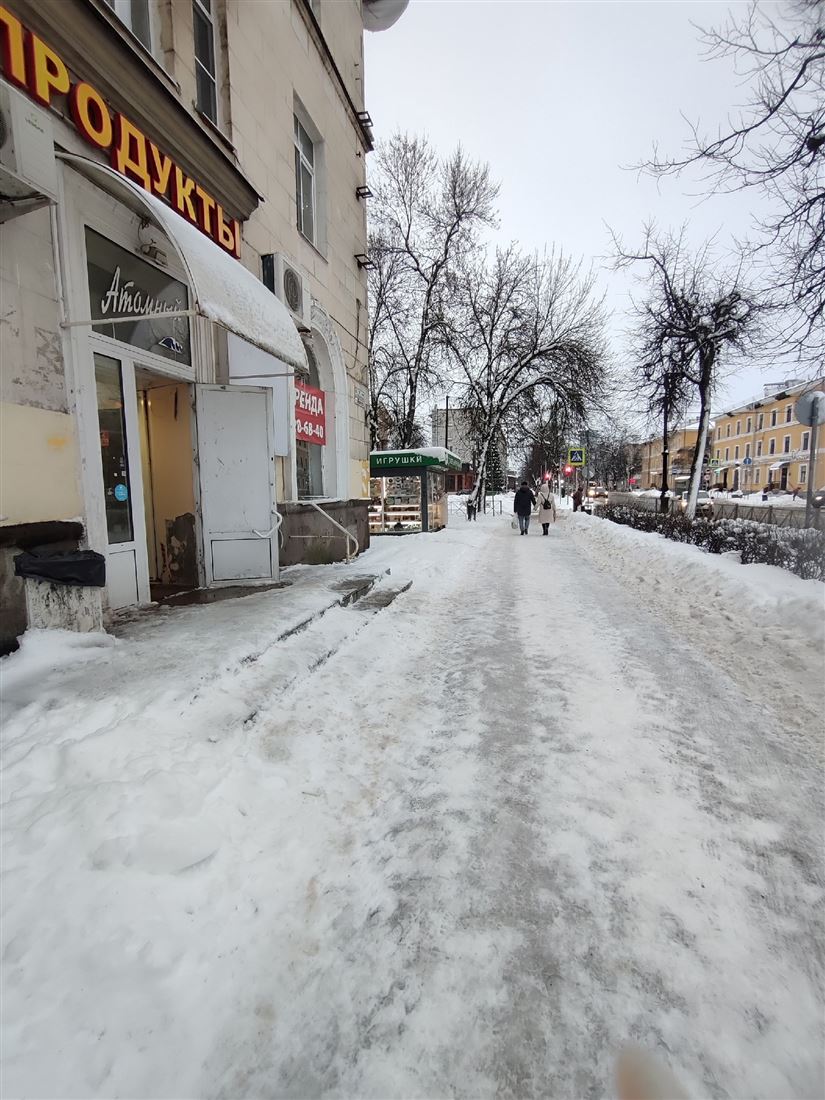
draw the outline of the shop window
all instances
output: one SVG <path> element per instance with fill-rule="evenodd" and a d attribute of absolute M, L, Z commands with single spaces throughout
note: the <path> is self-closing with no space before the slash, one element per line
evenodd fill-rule
<path fill-rule="evenodd" d="M 776 449 L 776 439 L 772 437 L 769 443 L 769 454 L 774 456 Z"/>
<path fill-rule="evenodd" d="M 791 438 L 790 435 L 786 435 L 783 440 L 783 453 L 789 453 L 790 451 Z"/>
<path fill-rule="evenodd" d="M 324 497 L 323 472 L 323 449 L 320 445 L 301 439 L 295 439 L 297 494 L 299 499 Z M 296 370 L 295 375 L 296 380 L 317 389 L 321 389 L 317 361 L 310 345 L 306 342 L 305 347 L 309 370 Z"/>
<path fill-rule="evenodd" d="M 316 245 L 316 155 L 315 144 L 301 121 L 294 115 L 294 142 L 296 189 L 297 227 L 300 233 L 312 243 Z"/>
<path fill-rule="evenodd" d="M 793 405 L 787 405 L 785 412 L 785 423 L 791 423 L 793 418 Z"/>
<path fill-rule="evenodd" d="M 110 545 L 130 542 L 134 539 L 122 377 L 120 364 L 115 358 L 95 353 L 94 358 L 100 441 L 108 541 Z"/>
<path fill-rule="evenodd" d="M 801 449 L 803 452 L 808 450 L 810 445 L 810 433 L 806 431 L 802 433 L 801 445 Z"/>
<path fill-rule="evenodd" d="M 801 485 L 807 484 L 808 476 L 808 469 L 807 465 L 803 464 L 799 468 L 799 481 Z"/>
<path fill-rule="evenodd" d="M 187 286 L 164 271 L 141 259 L 87 227 L 85 235 L 91 317 L 100 322 L 93 326 L 94 331 L 179 363 L 190 364 L 191 356 L 189 319 L 185 317 L 165 317 L 164 313 L 186 311 L 190 306 Z M 118 322 L 119 317 L 137 316 L 146 315 L 137 321 Z"/>
<path fill-rule="evenodd" d="M 146 49 L 151 51 L 151 41 L 149 0 L 105 0 L 109 7 L 114 11 L 118 18 L 141 43 Z"/>
<path fill-rule="evenodd" d="M 193 0 L 193 29 L 194 35 L 197 109 L 211 121 L 218 125 L 215 17 L 215 6 L 218 0 Z"/>

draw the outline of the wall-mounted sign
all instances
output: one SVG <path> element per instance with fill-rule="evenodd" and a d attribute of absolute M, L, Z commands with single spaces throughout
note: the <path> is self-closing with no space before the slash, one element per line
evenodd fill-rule
<path fill-rule="evenodd" d="M 295 384 L 296 396 L 296 439 L 323 446 L 326 442 L 325 406 L 326 402 L 325 393 L 321 390 L 296 380 Z"/>
<path fill-rule="evenodd" d="M 191 360 L 189 319 L 185 317 L 164 317 L 164 313 L 177 312 L 190 308 L 187 286 L 87 227 L 85 236 L 91 317 L 98 318 L 138 317 L 133 321 L 126 321 L 112 325 L 101 323 L 94 326 L 95 331 L 180 363 L 190 364 Z"/>
<path fill-rule="evenodd" d="M 189 176 L 121 112 L 111 112 L 102 95 L 91 85 L 83 81 L 72 81 L 67 67 L 59 55 L 0 4 L 0 62 L 5 77 L 49 109 L 57 100 L 65 103 L 79 133 L 91 145 L 108 153 L 112 168 L 136 182 L 151 194 L 167 198 L 174 211 L 194 224 L 226 251 L 240 259 L 240 225 L 236 219 L 228 218 L 221 205 L 195 180 Z"/>

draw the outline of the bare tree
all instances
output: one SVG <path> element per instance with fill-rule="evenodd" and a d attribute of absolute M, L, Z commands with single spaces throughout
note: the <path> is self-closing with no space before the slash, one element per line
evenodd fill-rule
<path fill-rule="evenodd" d="M 441 362 L 437 354 L 444 317 L 444 294 L 450 267 L 477 247 L 480 231 L 494 225 L 498 186 L 491 180 L 488 165 L 470 161 L 460 147 L 450 156 L 441 160 L 426 139 L 399 133 L 379 147 L 369 181 L 374 194 L 370 209 L 370 258 L 380 274 L 371 283 L 370 311 L 383 314 L 372 339 L 370 376 L 375 401 L 392 399 L 396 404 L 398 445 L 406 447 L 414 444 L 419 399 L 439 381 Z M 390 280 L 385 299 L 382 304 L 380 294 L 383 278 Z"/>
<path fill-rule="evenodd" d="M 750 91 L 748 102 L 714 137 L 702 133 L 697 125 L 692 126 L 688 152 L 682 157 L 660 158 L 657 153 L 646 167 L 657 175 L 678 173 L 692 165 L 707 169 L 705 182 L 714 190 L 758 189 L 770 196 L 773 213 L 756 221 L 758 238 L 751 251 L 765 259 L 771 286 L 790 319 L 781 336 L 795 345 L 800 353 L 821 363 L 825 312 L 825 1 L 797 0 L 781 7 L 782 23 L 773 19 L 770 7 L 753 3 L 744 14 L 735 14 L 722 29 L 701 32 L 708 59 L 732 58 Z"/>
<path fill-rule="evenodd" d="M 444 344 L 449 360 L 464 386 L 464 404 L 475 409 L 480 441 L 478 475 L 470 498 L 477 503 L 484 495 L 489 450 L 507 420 L 508 414 L 531 393 L 542 393 L 563 405 L 571 416 L 582 419 L 598 401 L 605 359 L 601 302 L 594 297 L 594 280 L 563 255 L 523 255 L 514 245 L 488 256 L 466 255 L 450 281 L 452 295 L 449 324 L 444 327 Z"/>
<path fill-rule="evenodd" d="M 693 387 L 699 399 L 699 423 L 691 470 L 687 515 L 694 516 L 710 422 L 712 394 L 720 372 L 723 351 L 742 352 L 752 345 L 763 306 L 744 282 L 741 265 L 726 269 L 720 267 L 707 244 L 694 255 L 685 248 L 684 235 L 658 235 L 652 227 L 647 227 L 641 249 L 628 251 L 619 239 L 614 240 L 618 268 L 641 263 L 647 266 L 642 279 L 646 295 L 641 303 L 635 303 L 640 345 L 644 351 L 644 370 L 649 371 L 652 397 L 667 410 Z"/>

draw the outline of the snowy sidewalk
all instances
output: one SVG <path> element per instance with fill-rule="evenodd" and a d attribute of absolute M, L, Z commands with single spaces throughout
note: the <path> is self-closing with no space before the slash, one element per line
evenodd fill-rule
<path fill-rule="evenodd" d="M 261 649 L 272 628 L 248 607 L 263 596 L 178 613 L 180 629 L 145 630 L 30 688 L 17 684 L 5 725 L 4 824 L 4 1094 L 59 1097 L 456 1096 L 597 1096 L 610 1094 L 614 1051 L 632 1037 L 670 1061 L 691 1095 L 767 1097 L 823 1095 L 822 851 L 822 784 L 819 736 L 750 699 L 725 664 L 710 660 L 680 618 L 672 623 L 652 585 L 629 588 L 611 575 L 597 529 L 566 516 L 547 537 L 514 538 L 506 516 L 455 524 L 439 535 L 380 540 L 352 569 L 415 581 L 385 612 L 336 607 L 303 633 Z M 203 656 L 228 653 L 217 675 L 202 675 Z M 711 628 L 698 601 L 696 631 Z M 310 667 L 325 639 L 332 654 Z"/>

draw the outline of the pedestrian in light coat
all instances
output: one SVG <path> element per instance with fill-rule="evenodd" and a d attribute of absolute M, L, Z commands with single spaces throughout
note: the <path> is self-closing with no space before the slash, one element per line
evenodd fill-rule
<path fill-rule="evenodd" d="M 521 535 L 527 535 L 529 526 L 532 509 L 535 504 L 535 496 L 529 488 L 527 481 L 523 481 L 519 489 L 516 491 L 514 499 L 514 513 L 518 517 L 519 531 Z"/>
<path fill-rule="evenodd" d="M 538 490 L 538 503 L 539 519 L 542 525 L 542 534 L 546 537 L 549 533 L 549 528 L 550 522 L 556 522 L 556 508 L 554 496 L 549 482 L 545 482 Z"/>

